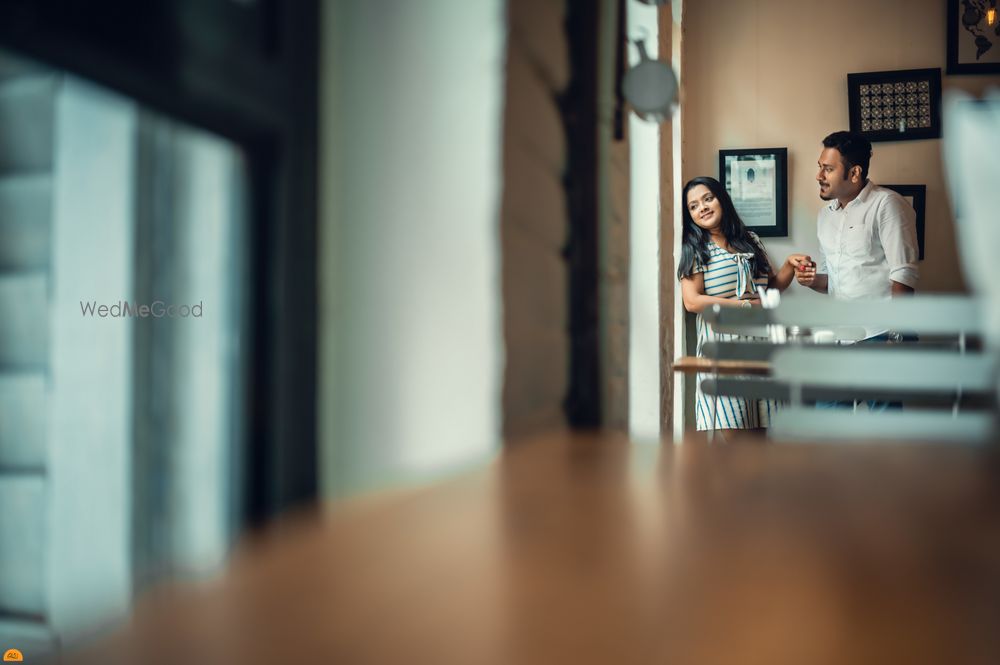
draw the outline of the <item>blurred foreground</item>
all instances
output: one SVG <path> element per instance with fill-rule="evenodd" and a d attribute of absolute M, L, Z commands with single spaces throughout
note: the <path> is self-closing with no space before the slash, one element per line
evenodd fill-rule
<path fill-rule="evenodd" d="M 752 664 L 995 663 L 1000 645 L 1000 537 L 995 450 L 938 446 L 777 446 L 752 443 L 640 447 L 610 436 L 555 435 L 510 446 L 492 466 L 436 486 L 355 499 L 271 528 L 245 542 L 222 579 L 203 586 L 159 590 L 139 602 L 132 626 L 86 654 L 67 654 L 71 662 L 102 663 L 727 663 Z"/>

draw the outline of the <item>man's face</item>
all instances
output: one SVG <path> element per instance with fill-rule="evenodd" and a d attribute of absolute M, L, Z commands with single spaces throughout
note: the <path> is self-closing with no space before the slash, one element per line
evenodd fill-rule
<path fill-rule="evenodd" d="M 859 167 L 852 167 L 849 172 L 845 170 L 841 154 L 836 148 L 824 148 L 818 160 L 819 170 L 816 177 L 819 187 L 819 194 L 821 199 L 826 200 L 841 199 L 839 200 L 852 199 L 862 188 Z"/>

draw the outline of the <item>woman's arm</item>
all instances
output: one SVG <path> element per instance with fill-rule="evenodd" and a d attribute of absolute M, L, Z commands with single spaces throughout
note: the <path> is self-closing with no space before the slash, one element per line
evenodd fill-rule
<path fill-rule="evenodd" d="M 780 291 L 784 291 L 790 284 L 795 277 L 796 271 L 802 266 L 811 263 L 811 259 L 808 255 L 802 254 L 793 254 L 788 256 L 783 264 L 777 273 L 771 273 L 768 278 L 768 288 L 776 288 Z"/>
<path fill-rule="evenodd" d="M 695 273 L 690 276 L 681 279 L 682 298 L 686 311 L 693 313 L 699 313 L 714 304 L 730 307 L 742 307 L 744 302 L 750 301 L 752 307 L 760 304 L 759 296 L 746 301 L 733 298 L 725 298 L 706 295 L 704 285 L 704 273 Z"/>

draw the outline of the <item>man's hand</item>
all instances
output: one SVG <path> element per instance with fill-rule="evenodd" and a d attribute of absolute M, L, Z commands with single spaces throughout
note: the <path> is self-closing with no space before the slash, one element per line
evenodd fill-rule
<path fill-rule="evenodd" d="M 812 288 L 816 281 L 816 264 L 807 257 L 806 260 L 798 264 L 795 269 L 795 276 L 798 283 L 803 286 Z"/>
<path fill-rule="evenodd" d="M 828 294 L 829 280 L 828 275 L 823 273 L 817 274 L 816 266 L 815 262 L 810 261 L 801 266 L 801 268 L 795 271 L 796 278 L 799 284 L 807 287 L 819 293 Z"/>
<path fill-rule="evenodd" d="M 785 290 L 791 283 L 794 276 L 801 266 L 811 262 L 810 256 L 804 254 L 796 253 L 788 256 L 777 272 L 769 274 L 768 287 L 780 291 Z"/>

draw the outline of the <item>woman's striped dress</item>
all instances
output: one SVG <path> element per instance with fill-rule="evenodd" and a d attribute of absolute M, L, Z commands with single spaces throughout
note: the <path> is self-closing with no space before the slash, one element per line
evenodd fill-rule
<path fill-rule="evenodd" d="M 697 374 L 696 379 L 696 422 L 698 430 L 721 429 L 748 429 L 769 427 L 771 415 L 777 410 L 777 403 L 771 400 L 756 400 L 725 396 L 715 397 L 702 394 L 701 381 L 709 375 Z M 705 295 L 726 298 L 737 298 L 745 292 L 755 293 L 758 289 L 767 285 L 767 277 L 753 278 L 754 258 L 753 253 L 729 253 L 711 241 L 709 245 L 709 261 L 707 265 L 696 264 L 693 272 L 704 272 Z M 700 313 L 696 316 L 697 330 L 697 354 L 702 357 L 704 344 L 711 341 L 728 341 L 748 338 L 726 333 L 715 333 Z M 757 237 L 753 235 L 753 240 L 759 244 Z"/>

